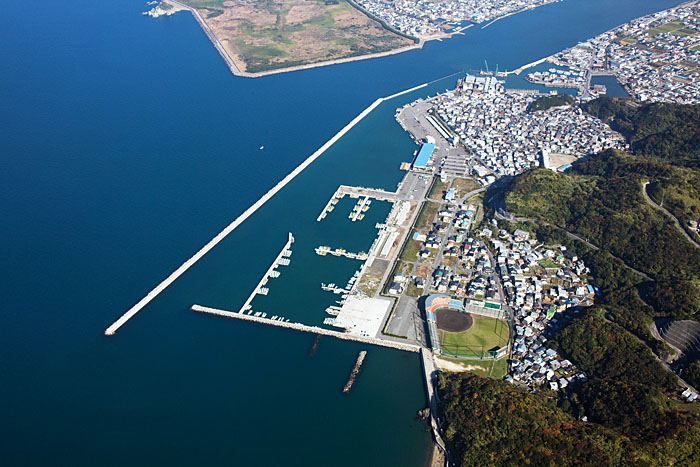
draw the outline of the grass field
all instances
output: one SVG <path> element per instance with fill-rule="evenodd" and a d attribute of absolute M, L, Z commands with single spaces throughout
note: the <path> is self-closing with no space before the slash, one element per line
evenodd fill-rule
<path fill-rule="evenodd" d="M 471 178 L 467 179 L 463 178 L 458 178 L 453 181 L 452 186 L 456 191 L 457 198 L 464 196 L 468 193 L 477 189 L 480 188 L 480 184 Z"/>
<path fill-rule="evenodd" d="M 439 201 L 444 199 L 444 194 L 448 187 L 448 182 L 442 182 L 440 178 L 436 178 L 434 183 L 428 195 L 429 199 L 437 200 Z"/>
<path fill-rule="evenodd" d="M 544 268 L 558 268 L 559 266 L 558 264 L 547 258 L 542 259 L 537 262 Z"/>
<path fill-rule="evenodd" d="M 415 226 L 416 230 L 426 230 L 430 228 L 433 222 L 438 210 L 439 204 L 430 202 L 425 202 L 422 209 Z"/>
<path fill-rule="evenodd" d="M 400 259 L 404 261 L 413 262 L 417 260 L 417 253 L 421 250 L 422 242 L 410 238 L 407 241 L 403 251 L 401 254 Z M 414 234 L 411 232 L 411 236 Z"/>
<path fill-rule="evenodd" d="M 440 330 L 440 344 L 445 354 L 457 356 L 484 356 L 488 350 L 500 348 L 507 344 L 509 336 L 507 324 L 503 321 L 479 316 L 471 315 L 474 321 L 472 327 L 466 331 L 458 333 L 453 333 Z"/>
<path fill-rule="evenodd" d="M 240 69 L 249 72 L 259 72 L 377 53 L 414 45 L 413 40 L 394 33 L 343 0 L 331 0 L 324 2 L 309 0 L 257 0 L 253 2 L 234 2 L 222 0 L 182 0 L 200 12 L 216 37 Z"/>
<path fill-rule="evenodd" d="M 648 33 L 652 35 L 657 35 L 662 33 L 669 32 L 676 35 L 684 36 L 688 36 L 695 35 L 695 31 L 687 28 L 679 21 L 675 21 L 667 23 L 648 29 Z"/>

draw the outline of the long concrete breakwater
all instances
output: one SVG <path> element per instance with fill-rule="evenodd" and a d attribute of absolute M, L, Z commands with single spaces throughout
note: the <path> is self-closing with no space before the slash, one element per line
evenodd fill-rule
<path fill-rule="evenodd" d="M 385 347 L 416 353 L 420 351 L 421 347 L 416 345 L 386 340 L 373 337 L 360 336 L 352 335 L 315 326 L 310 326 L 299 323 L 294 323 L 268 319 L 245 314 L 228 311 L 194 304 L 190 307 L 192 311 L 205 313 L 224 317 L 231 318 L 300 331 L 304 332 L 333 337 L 343 340 L 358 342 L 373 345 Z"/>
<path fill-rule="evenodd" d="M 413 91 L 426 87 L 430 83 L 425 83 L 409 89 L 376 100 L 337 133 L 316 151 L 266 193 L 190 258 L 158 285 L 136 304 L 105 330 L 104 335 L 112 336 L 116 331 L 178 278 L 200 259 L 268 201 L 305 169 L 359 122 L 383 102 Z"/>
<path fill-rule="evenodd" d="M 190 12 L 226 63 L 232 73 L 237 76 L 246 76 L 246 73 L 240 70 L 232 58 L 228 53 L 205 21 L 202 17 L 198 10 L 182 3 L 180 3 L 174 0 L 167 0 L 167 2 L 177 7 Z"/>

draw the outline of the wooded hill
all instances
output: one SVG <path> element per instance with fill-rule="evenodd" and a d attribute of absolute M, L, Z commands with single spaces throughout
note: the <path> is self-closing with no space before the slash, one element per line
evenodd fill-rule
<path fill-rule="evenodd" d="M 515 177 L 505 188 L 505 208 L 517 217 L 532 219 L 516 226 L 533 232 L 539 240 L 551 245 L 564 244 L 582 257 L 591 270 L 589 282 L 601 289 L 595 303 L 548 342 L 585 372 L 588 380 L 569 385 L 566 392 L 554 393 L 544 389 L 533 395 L 504 382 L 491 381 L 468 375 L 446 375 L 440 379 L 441 415 L 446 437 L 456 463 L 463 465 L 506 465 L 528 462 L 533 465 L 696 465 L 700 456 L 700 418 L 692 405 L 676 401 L 679 385 L 675 375 L 665 368 L 655 354 L 664 356 L 670 348 L 652 336 L 649 326 L 656 317 L 700 320 L 700 251 L 690 243 L 669 216 L 651 205 L 643 195 L 643 183 L 650 182 L 649 195 L 685 224 L 700 212 L 700 111 L 697 107 L 667 104 L 640 105 L 629 100 L 597 99 L 582 107 L 607 122 L 627 138 L 632 154 L 610 150 L 575 163 L 567 175 L 540 168 Z M 682 375 L 694 385 L 700 383 L 700 362 L 693 362 Z M 600 248 L 597 252 L 567 235 L 568 230 Z M 500 220 L 499 226 L 516 227 Z"/>

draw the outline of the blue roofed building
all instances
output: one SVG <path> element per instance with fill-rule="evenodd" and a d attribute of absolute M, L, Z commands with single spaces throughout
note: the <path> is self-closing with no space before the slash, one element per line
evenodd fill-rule
<path fill-rule="evenodd" d="M 422 146 L 413 164 L 413 169 L 426 169 L 429 161 L 435 148 L 435 144 L 426 142 Z"/>

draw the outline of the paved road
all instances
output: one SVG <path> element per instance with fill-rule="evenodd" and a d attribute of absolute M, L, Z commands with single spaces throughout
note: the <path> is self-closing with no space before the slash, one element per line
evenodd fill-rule
<path fill-rule="evenodd" d="M 686 238 L 694 247 L 700 249 L 700 245 L 687 233 L 680 223 L 677 218 L 662 206 L 655 203 L 649 196 L 647 192 L 647 187 L 651 182 L 646 182 L 643 187 L 643 193 L 645 200 L 655 208 L 662 211 L 670 217 L 672 218 L 677 228 Z"/>

